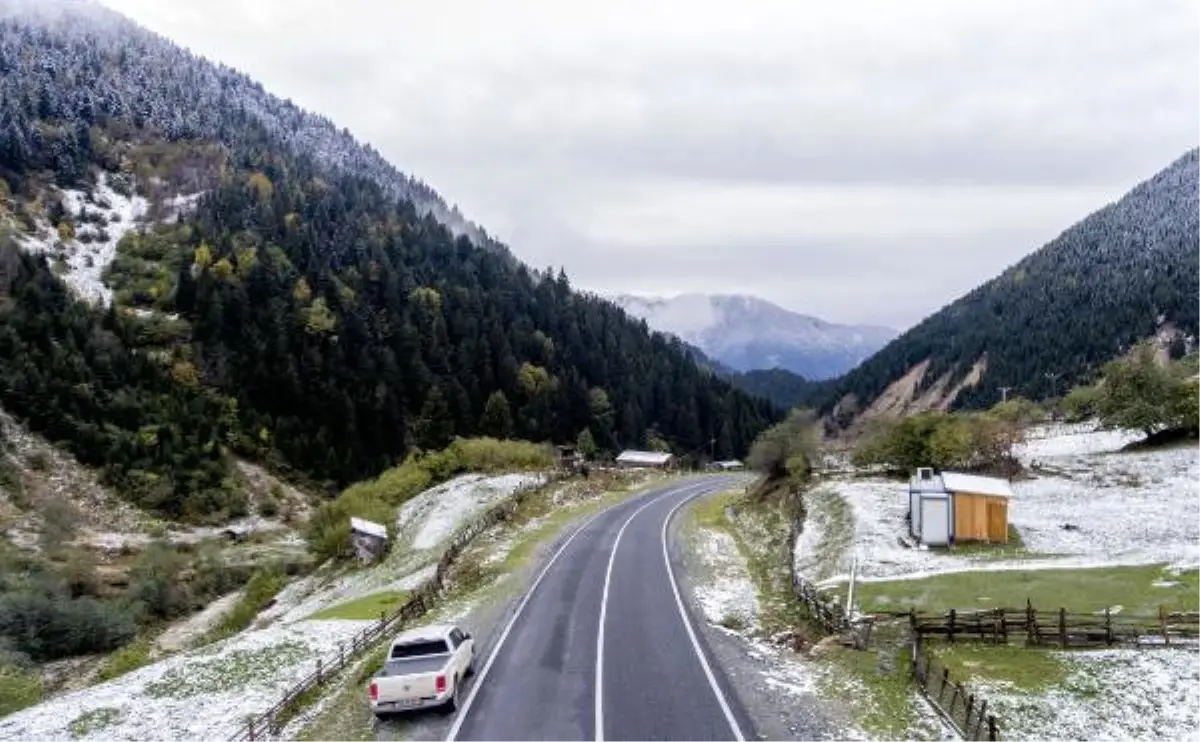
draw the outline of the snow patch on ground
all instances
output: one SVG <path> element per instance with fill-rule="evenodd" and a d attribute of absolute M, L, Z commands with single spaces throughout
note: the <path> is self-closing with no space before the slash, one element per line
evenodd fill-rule
<path fill-rule="evenodd" d="M 794 546 L 796 572 L 811 581 L 817 582 L 833 577 L 839 567 L 840 557 L 849 547 L 853 539 L 852 514 L 844 500 L 834 491 L 829 488 L 819 488 L 804 495 L 805 516 L 802 530 Z"/>
<path fill-rule="evenodd" d="M 176 652 L 187 648 L 214 626 L 234 607 L 243 593 L 239 591 L 222 597 L 214 601 L 198 613 L 173 625 L 161 634 L 156 641 L 156 649 L 163 652 Z"/>
<path fill-rule="evenodd" d="M 893 579 L 971 570 L 1027 569 L 1149 564 L 1166 562 L 1180 568 L 1200 565 L 1200 499 L 1196 495 L 1196 482 L 1200 480 L 1200 451 L 1190 446 L 1139 452 L 1115 453 L 1129 437 L 1102 431 L 1069 433 L 1069 443 L 1054 437 L 1029 442 L 1021 454 L 1035 457 L 1059 474 L 1012 483 L 1016 494 L 1009 504 L 1009 522 L 1017 528 L 1029 552 L 1048 556 L 1029 558 L 953 554 L 938 550 L 906 547 L 899 539 L 907 538 L 907 483 L 875 479 L 834 481 L 831 486 L 853 509 L 853 540 L 833 555 L 822 554 L 838 564 L 827 585 L 847 580 L 854 549 L 858 552 L 862 579 Z M 1062 528 L 1066 524 L 1078 527 L 1074 531 Z"/>
<path fill-rule="evenodd" d="M 695 587 L 695 596 L 709 622 L 741 631 L 752 629 L 757 623 L 759 608 L 757 591 L 751 580 L 746 561 L 739 551 L 736 543 L 730 535 L 721 531 L 700 528 L 696 530 L 696 554 L 708 577 Z"/>
<path fill-rule="evenodd" d="M 974 683 L 1002 723 L 1002 736 L 1007 739 L 1196 739 L 1200 723 L 1200 652 L 1190 649 L 1167 649 L 1145 650 L 1122 649 L 1055 653 L 1070 667 L 1066 681 L 1060 686 L 1032 693 L 1019 692 L 1002 683 L 979 681 Z"/>
<path fill-rule="evenodd" d="M 61 277 L 80 297 L 90 302 L 105 305 L 112 302 L 112 291 L 102 282 L 102 273 L 115 257 L 118 242 L 125 234 L 133 229 L 148 210 L 149 202 L 139 195 L 126 196 L 114 191 L 108 183 L 108 175 L 102 173 L 90 200 L 85 192 L 74 190 L 63 190 L 61 194 L 63 206 L 76 227 L 76 237 L 61 244 L 68 270 Z M 46 225 L 41 237 L 26 237 L 23 245 L 28 251 L 59 255 L 59 236 L 55 225 Z M 84 222 L 79 216 L 84 209 L 90 214 L 101 214 L 105 223 L 103 227 Z M 88 243 L 78 239 L 86 235 L 92 238 Z"/>
<path fill-rule="evenodd" d="M 241 728 L 246 717 L 260 712 L 278 700 L 284 691 L 313 670 L 318 658 L 327 657 L 369 621 L 308 621 L 245 632 L 218 644 L 168 658 L 105 683 L 65 695 L 0 719 L 0 740 L 41 739 L 172 740 L 229 738 Z M 92 719 L 103 718 L 106 723 L 94 725 L 83 735 L 74 734 L 70 723 L 86 715 Z"/>
<path fill-rule="evenodd" d="M 416 496 L 403 505 L 398 515 L 397 523 L 400 530 L 414 532 L 411 547 L 422 551 L 438 547 L 469 519 L 522 488 L 539 486 L 547 480 L 544 474 L 510 474 L 498 476 L 467 474 L 448 481 Z"/>

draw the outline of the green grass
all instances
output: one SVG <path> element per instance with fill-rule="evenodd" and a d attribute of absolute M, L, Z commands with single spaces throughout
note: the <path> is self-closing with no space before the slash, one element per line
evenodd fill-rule
<path fill-rule="evenodd" d="M 77 717 L 69 723 L 68 728 L 72 738 L 79 738 L 103 729 L 117 722 L 122 717 L 122 712 L 119 708 L 103 707 L 86 712 Z"/>
<path fill-rule="evenodd" d="M 222 640 L 236 634 L 248 626 L 274 596 L 287 584 L 288 578 L 286 571 L 276 565 L 256 570 L 248 582 L 242 595 L 235 606 L 204 636 L 201 644 L 207 644 Z"/>
<path fill-rule="evenodd" d="M 1148 615 L 1157 613 L 1159 605 L 1173 611 L 1200 611 L 1200 572 L 1192 570 L 1173 575 L 1162 565 L 1078 569 L 979 571 L 939 575 L 922 579 L 859 583 L 855 594 L 864 611 L 918 610 L 940 612 L 955 608 L 1023 608 L 1028 598 L 1038 611 L 1066 608 L 1069 612 L 1090 612 L 1120 605 L 1124 614 Z M 1155 587 L 1155 581 L 1175 581 L 1177 586 Z"/>
<path fill-rule="evenodd" d="M 120 676 L 149 664 L 151 651 L 154 645 L 154 637 L 147 635 L 143 635 L 106 656 L 98 670 L 97 681 L 103 682 Z"/>
<path fill-rule="evenodd" d="M 391 614 L 408 598 L 408 591 L 384 591 L 332 606 L 326 608 L 307 618 L 311 620 L 338 619 L 357 620 L 372 620 L 379 619 L 382 614 Z"/>
<path fill-rule="evenodd" d="M 950 670 L 952 678 L 968 683 L 976 681 L 998 681 L 1011 683 L 1016 690 L 1040 693 L 1063 684 L 1067 676 L 1067 669 L 1053 651 L 1021 646 L 994 645 L 970 642 L 959 643 L 931 645 L 934 657 Z"/>
<path fill-rule="evenodd" d="M 914 724 L 919 720 L 914 707 L 916 700 L 915 687 L 911 682 L 911 661 L 906 651 L 902 650 L 895 653 L 892 668 L 881 672 L 877 650 L 860 651 L 838 647 L 830 657 L 835 671 L 823 677 L 819 684 L 821 693 L 845 698 L 851 709 L 856 723 L 874 737 L 888 739 L 907 739 L 920 738 L 925 735 L 915 735 Z"/>
<path fill-rule="evenodd" d="M 45 691 L 39 676 L 35 673 L 12 665 L 0 664 L 0 718 L 38 703 L 43 699 Z"/>

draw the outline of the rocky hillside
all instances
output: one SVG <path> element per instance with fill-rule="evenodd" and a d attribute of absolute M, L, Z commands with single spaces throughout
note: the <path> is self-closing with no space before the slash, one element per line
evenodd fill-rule
<path fill-rule="evenodd" d="M 1200 218 L 1198 214 L 1198 150 L 1191 150 L 1117 201 L 1096 211 L 998 276 L 955 301 L 906 332 L 834 384 L 820 399 L 821 410 L 842 426 L 862 414 L 896 414 L 934 408 L 989 406 L 1000 399 L 1002 386 L 1011 394 L 1036 399 L 1057 396 L 1091 377 L 1099 367 L 1144 338 L 1158 337 L 1179 355 L 1198 332 L 1197 296 L 1200 292 Z"/>
<path fill-rule="evenodd" d="M 785 369 L 811 380 L 823 380 L 844 374 L 896 336 L 896 331 L 885 327 L 840 325 L 790 311 L 756 297 L 736 295 L 685 294 L 668 299 L 618 295 L 613 299 L 629 313 L 644 320 L 654 329 L 673 334 L 702 350 L 710 358 L 735 371 Z"/>

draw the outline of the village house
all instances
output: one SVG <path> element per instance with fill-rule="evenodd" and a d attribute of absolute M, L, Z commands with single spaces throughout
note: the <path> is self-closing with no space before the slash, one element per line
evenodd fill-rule
<path fill-rule="evenodd" d="M 651 468 L 668 469 L 674 462 L 674 456 L 668 452 L 657 452 L 633 450 L 626 450 L 616 457 L 616 464 L 623 468 Z"/>

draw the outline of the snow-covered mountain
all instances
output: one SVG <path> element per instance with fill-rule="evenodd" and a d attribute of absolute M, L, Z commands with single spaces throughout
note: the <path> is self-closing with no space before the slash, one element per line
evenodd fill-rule
<path fill-rule="evenodd" d="M 887 327 L 841 325 L 793 312 L 757 297 L 738 295 L 710 295 L 692 293 L 669 298 L 657 298 L 620 294 L 611 298 L 629 313 L 645 320 L 651 328 L 676 335 L 722 364 L 738 371 L 783 368 L 813 380 L 831 378 L 843 374 L 895 338 L 899 332 Z"/>

